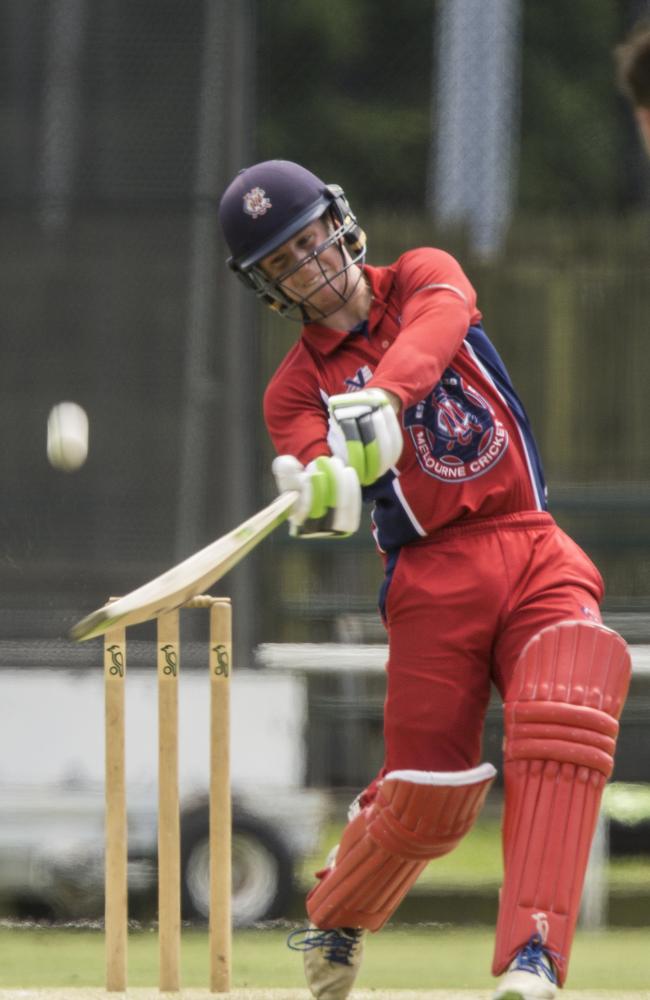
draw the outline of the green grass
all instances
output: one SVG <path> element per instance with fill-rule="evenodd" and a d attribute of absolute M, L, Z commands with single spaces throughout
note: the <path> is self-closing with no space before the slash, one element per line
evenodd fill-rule
<path fill-rule="evenodd" d="M 400 925 L 369 936 L 366 957 L 358 985 L 363 988 L 441 989 L 448 988 L 488 989 L 492 981 L 489 973 L 494 934 L 489 929 L 453 929 L 437 926 Z M 22 929 L 0 928 L 0 989 L 39 987 L 102 986 L 104 973 L 104 941 L 102 933 L 54 928 Z M 572 989 L 634 990 L 647 988 L 650 978 L 650 953 L 647 928 L 595 934 L 577 934 L 568 986 Z M 235 988 L 273 987 L 298 988 L 304 986 L 301 956 L 286 949 L 286 930 L 272 929 L 239 931 L 234 935 L 233 984 Z M 154 931 L 140 930 L 129 934 L 129 985 L 136 987 L 156 984 L 158 971 L 158 941 Z M 182 975 L 185 987 L 206 987 L 208 974 L 208 943 L 205 931 L 188 930 L 183 934 Z"/>
<path fill-rule="evenodd" d="M 493 940 L 493 929 L 397 924 L 368 939 L 366 959 L 357 985 L 367 989 L 489 989 L 492 983 L 490 969 Z M 0 988 L 102 986 L 104 977 L 104 938 L 99 931 L 52 928 L 0 928 Z M 644 990 L 650 982 L 648 929 L 623 929 L 594 934 L 578 933 L 574 947 L 568 986 L 571 990 Z M 302 956 L 286 949 L 287 930 L 270 929 L 238 931 L 234 937 L 233 962 L 233 984 L 235 988 L 303 988 Z M 499 822 L 488 817 L 480 822 L 453 853 L 431 864 L 418 882 L 418 889 L 488 887 L 496 889 L 502 878 Z M 129 982 L 132 987 L 154 985 L 158 977 L 158 941 L 154 930 L 131 931 L 129 942 Z M 208 947 L 206 931 L 186 930 L 183 935 L 182 978 L 185 987 L 206 987 L 208 979 Z M 650 860 L 629 857 L 609 862 L 610 886 L 630 889 L 650 886 Z M 327 850 L 340 837 L 341 825 L 327 829 L 317 855 L 306 860 L 299 875 L 302 890 L 313 884 L 313 872 L 321 867 Z"/>
<path fill-rule="evenodd" d="M 430 864 L 420 876 L 415 891 L 440 885 L 449 886 L 500 886 L 502 871 L 500 836 L 498 821 L 484 821 L 475 826 L 454 851 Z M 328 827 L 324 833 L 319 852 L 303 861 L 298 877 L 300 885 L 305 888 L 313 884 L 315 871 L 321 868 L 330 847 L 339 841 L 343 826 L 337 824 Z"/>
<path fill-rule="evenodd" d="M 438 887 L 499 887 L 502 880 L 500 821 L 496 819 L 481 819 L 453 852 L 432 862 L 420 877 L 413 892 L 425 891 Z M 644 857 L 618 858 L 611 859 L 608 865 L 608 878 L 611 888 L 629 888 L 635 886 L 650 887 L 650 856 Z M 303 861 L 299 874 L 300 885 L 306 889 L 313 884 L 313 873 L 321 867 L 330 847 L 339 841 L 343 826 L 337 824 L 327 828 L 318 854 Z"/>
<path fill-rule="evenodd" d="M 650 857 L 640 856 L 639 857 L 617 858 L 611 860 L 608 867 L 608 876 L 610 884 L 613 888 L 618 887 L 622 888 L 635 887 L 647 892 L 650 887 Z"/>

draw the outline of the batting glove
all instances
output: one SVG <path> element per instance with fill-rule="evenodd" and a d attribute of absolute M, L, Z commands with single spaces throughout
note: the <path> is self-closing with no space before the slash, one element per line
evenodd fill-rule
<path fill-rule="evenodd" d="M 387 394 L 379 388 L 369 388 L 361 391 L 329 396 L 329 408 L 332 419 L 340 428 L 344 436 L 347 453 L 347 464 L 355 470 L 362 485 L 370 485 L 390 469 L 399 459 L 404 444 L 399 421 Z"/>
<path fill-rule="evenodd" d="M 289 518 L 290 534 L 295 537 L 346 537 L 357 531 L 361 517 L 361 488 L 356 472 L 335 456 L 322 456 L 304 466 L 294 456 L 285 455 L 276 457 L 272 464 L 272 469 L 279 491 L 296 490 L 300 496 Z"/>

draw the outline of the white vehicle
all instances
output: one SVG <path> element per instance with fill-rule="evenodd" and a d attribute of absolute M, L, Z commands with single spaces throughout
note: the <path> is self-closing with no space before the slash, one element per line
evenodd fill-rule
<path fill-rule="evenodd" d="M 102 914 L 104 849 L 104 748 L 102 671 L 82 670 L 3 670 L 3 716 L 0 734 L 0 907 L 3 913 L 39 913 L 65 919 L 98 917 Z M 296 862 L 315 849 L 329 803 L 324 793 L 303 788 L 306 703 L 304 678 L 244 669 L 233 676 L 231 742 L 233 794 L 233 921 L 239 926 L 282 915 L 290 897 Z M 182 906 L 185 919 L 206 920 L 208 913 L 208 801 L 209 727 L 206 671 L 182 671 L 179 686 Z M 157 834 L 157 713 L 155 669 L 129 669 L 127 677 L 127 790 L 129 825 L 129 892 L 132 909 L 155 899 Z"/>

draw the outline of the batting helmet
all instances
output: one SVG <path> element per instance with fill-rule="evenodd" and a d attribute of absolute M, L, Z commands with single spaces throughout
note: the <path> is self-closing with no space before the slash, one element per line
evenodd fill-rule
<path fill-rule="evenodd" d="M 352 212 L 342 189 L 337 185 L 325 183 L 307 169 L 291 161 L 269 160 L 241 170 L 223 194 L 219 210 L 220 221 L 231 255 L 226 262 L 242 281 L 269 305 L 283 315 L 303 320 L 309 318 L 305 310 L 306 300 L 297 301 L 286 294 L 282 287 L 283 275 L 270 280 L 259 265 L 263 259 L 313 221 L 329 213 L 333 226 L 326 241 L 317 248 L 316 255 L 335 244 L 340 248 L 342 259 L 341 274 L 354 264 L 362 263 L 365 255 L 365 236 Z"/>

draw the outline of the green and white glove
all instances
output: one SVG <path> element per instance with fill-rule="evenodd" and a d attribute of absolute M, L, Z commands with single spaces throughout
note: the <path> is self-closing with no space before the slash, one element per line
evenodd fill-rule
<path fill-rule="evenodd" d="M 329 396 L 328 404 L 332 419 L 342 432 L 347 453 L 347 464 L 354 468 L 362 485 L 370 485 L 388 471 L 399 459 L 404 444 L 400 424 L 387 393 L 378 388 L 369 388 L 360 391 Z"/>
<path fill-rule="evenodd" d="M 272 464 L 272 469 L 279 491 L 298 490 L 300 496 L 289 518 L 290 534 L 296 537 L 346 537 L 358 530 L 361 517 L 361 488 L 356 472 L 335 456 L 322 456 L 309 463 L 305 468 L 295 456 L 283 455 L 275 458 Z"/>

